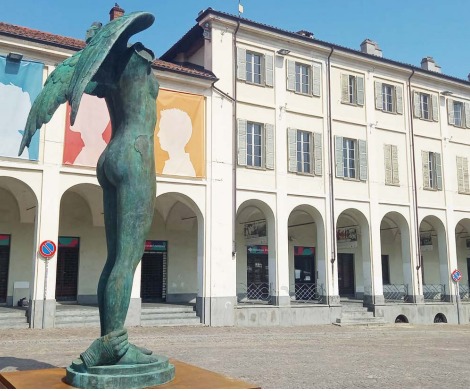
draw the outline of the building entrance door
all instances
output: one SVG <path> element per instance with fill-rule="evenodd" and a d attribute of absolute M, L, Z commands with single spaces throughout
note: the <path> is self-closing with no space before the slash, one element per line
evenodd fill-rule
<path fill-rule="evenodd" d="M 166 297 L 167 271 L 167 241 L 153 241 L 147 240 L 145 247 L 145 252 L 142 258 L 141 273 L 141 298 L 143 302 L 160 302 L 165 301 Z"/>
<path fill-rule="evenodd" d="M 9 270 L 10 244 L 10 235 L 4 235 L 0 234 L 0 303 L 6 303 L 7 295 L 8 282 Z"/>
<path fill-rule="evenodd" d="M 316 291 L 315 287 L 316 283 L 316 278 L 314 248 L 312 247 L 308 247 L 294 246 L 294 262 L 295 284 L 295 296 L 296 300 L 314 300 Z"/>
<path fill-rule="evenodd" d="M 268 255 L 268 248 L 264 245 L 258 245 L 256 246 L 248 246 L 247 251 L 247 298 L 253 300 L 265 300 L 269 299 L 269 278 Z"/>
<path fill-rule="evenodd" d="M 352 296 L 355 294 L 354 273 L 354 254 L 342 253 L 338 255 L 338 287 L 340 296 Z"/>
<path fill-rule="evenodd" d="M 59 237 L 59 244 L 57 254 L 56 290 L 55 295 L 57 301 L 77 301 L 78 272 L 79 262 L 79 237 Z"/>

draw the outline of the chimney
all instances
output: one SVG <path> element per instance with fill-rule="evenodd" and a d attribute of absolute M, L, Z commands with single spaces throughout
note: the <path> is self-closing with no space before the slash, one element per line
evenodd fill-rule
<path fill-rule="evenodd" d="M 373 55 L 380 57 L 382 57 L 382 51 L 379 47 L 377 43 L 369 39 L 365 39 L 361 44 L 361 52 Z"/>
<path fill-rule="evenodd" d="M 311 32 L 304 30 L 299 30 L 301 31 L 297 31 L 296 33 L 305 37 L 313 39 L 314 38 L 314 34 Z"/>
<path fill-rule="evenodd" d="M 421 61 L 421 68 L 426 70 L 435 72 L 440 73 L 441 73 L 441 67 L 435 63 L 434 59 L 431 57 L 430 56 L 423 58 Z"/>
<path fill-rule="evenodd" d="M 109 13 L 110 15 L 110 21 L 111 21 L 122 16 L 125 12 L 124 9 L 120 8 L 121 7 L 117 4 L 119 3 L 115 3 L 115 6 L 111 9 Z"/>

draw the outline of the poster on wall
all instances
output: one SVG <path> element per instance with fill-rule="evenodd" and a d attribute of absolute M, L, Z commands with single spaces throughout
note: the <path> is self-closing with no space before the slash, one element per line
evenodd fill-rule
<path fill-rule="evenodd" d="M 5 57 L 0 56 L 0 135 L 1 139 L 0 148 L 0 156 L 33 160 L 38 160 L 39 154 L 39 145 L 40 131 L 36 132 L 31 141 L 29 148 L 25 148 L 21 156 L 17 156 L 27 118 L 32 105 L 42 88 L 43 72 L 43 64 L 41 63 L 22 60 L 18 62 L 9 60 Z"/>
<path fill-rule="evenodd" d="M 357 248 L 358 244 L 357 239 L 358 235 L 357 228 L 353 227 L 350 227 L 346 228 L 338 228 L 336 232 L 337 242 L 337 249 L 353 248 Z"/>
<path fill-rule="evenodd" d="M 245 244 L 249 245 L 250 244 L 267 244 L 267 233 L 266 220 L 257 220 L 259 221 L 248 222 L 244 224 L 244 230 Z"/>
<path fill-rule="evenodd" d="M 203 178 L 205 175 L 204 116 L 204 96 L 195 95 L 160 89 L 157 101 L 157 119 L 154 142 L 157 174 L 164 175 Z M 69 118 L 70 106 L 67 110 L 64 146 L 63 163 L 78 166 L 96 167 L 98 159 L 110 139 L 112 130 L 109 116 L 105 100 L 84 93 L 75 124 L 71 127 Z"/>
<path fill-rule="evenodd" d="M 430 232 L 422 232 L 424 233 L 420 233 L 420 247 L 421 251 L 431 251 L 433 250 L 432 237 L 432 233 Z"/>

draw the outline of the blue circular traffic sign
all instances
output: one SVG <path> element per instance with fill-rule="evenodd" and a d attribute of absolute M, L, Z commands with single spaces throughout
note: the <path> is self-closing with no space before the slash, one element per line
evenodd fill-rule
<path fill-rule="evenodd" d="M 40 244 L 39 249 L 40 254 L 44 257 L 49 258 L 53 257 L 56 252 L 57 248 L 56 244 L 52 241 L 50 240 L 46 240 Z"/>
<path fill-rule="evenodd" d="M 462 276 L 461 272 L 457 269 L 455 269 L 451 274 L 451 276 L 454 282 L 457 282 L 461 280 Z"/>

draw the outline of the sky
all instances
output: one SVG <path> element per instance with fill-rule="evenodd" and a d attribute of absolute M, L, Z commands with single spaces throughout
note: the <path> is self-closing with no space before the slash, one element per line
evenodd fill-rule
<path fill-rule="evenodd" d="M 367 38 L 377 42 L 383 53 L 383 57 L 420 67 L 422 57 L 431 56 L 442 69 L 442 73 L 466 80 L 470 70 L 470 29 L 466 21 L 470 13 L 470 0 L 312 0 L 240 0 L 244 10 L 242 17 L 289 31 L 306 30 L 312 32 L 317 39 L 358 50 L 362 41 Z M 0 21 L 83 40 L 87 29 L 93 21 L 109 22 L 109 11 L 114 5 L 114 1 L 100 0 L 0 0 Z M 210 7 L 216 10 L 238 15 L 238 0 L 118 0 L 118 4 L 127 12 L 146 11 L 153 13 L 156 18 L 154 25 L 134 37 L 131 42 L 139 40 L 154 51 L 157 57 L 163 54 L 193 26 L 199 11 Z"/>

